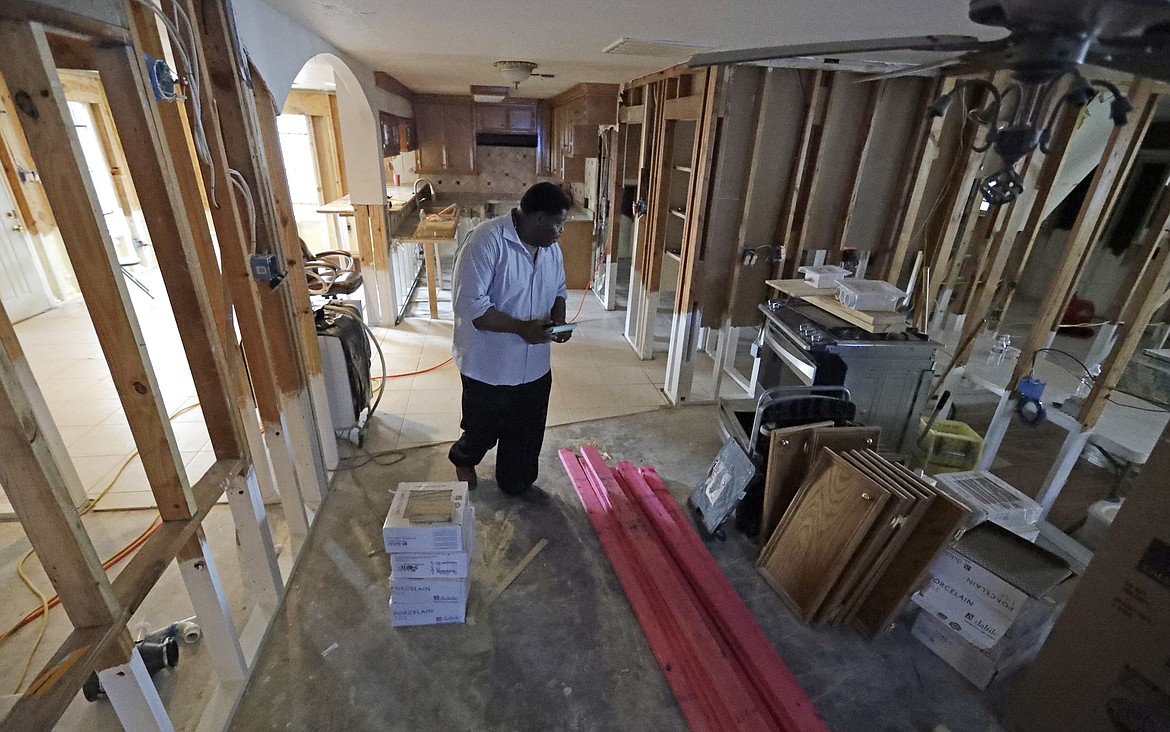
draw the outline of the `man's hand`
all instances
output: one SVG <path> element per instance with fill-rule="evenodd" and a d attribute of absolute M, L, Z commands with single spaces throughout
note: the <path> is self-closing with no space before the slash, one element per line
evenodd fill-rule
<path fill-rule="evenodd" d="M 522 338 L 528 343 L 534 345 L 547 343 L 554 338 L 545 330 L 549 323 L 541 320 L 529 320 L 525 321 L 517 321 L 516 327 L 514 332 Z"/>
<path fill-rule="evenodd" d="M 570 339 L 572 335 L 572 330 L 553 334 L 549 335 L 552 342 L 559 343 L 564 343 Z M 559 323 L 554 321 L 553 325 L 564 325 L 563 321 Z"/>

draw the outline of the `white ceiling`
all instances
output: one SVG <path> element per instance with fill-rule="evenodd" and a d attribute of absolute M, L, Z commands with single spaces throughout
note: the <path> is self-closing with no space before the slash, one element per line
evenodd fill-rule
<path fill-rule="evenodd" d="M 501 84 L 501 79 L 491 63 L 502 59 L 530 60 L 539 64 L 538 73 L 555 73 L 556 79 L 532 78 L 520 85 L 520 95 L 541 98 L 551 96 L 579 82 L 622 82 L 685 60 L 681 58 L 641 57 L 603 54 L 601 50 L 622 37 L 680 41 L 725 48 L 928 34 L 968 34 L 986 38 L 1000 37 L 1004 32 L 970 23 L 965 0 L 723 0 L 414 0 L 266 0 L 270 5 L 377 70 L 388 72 L 418 92 L 467 93 L 469 84 Z"/>

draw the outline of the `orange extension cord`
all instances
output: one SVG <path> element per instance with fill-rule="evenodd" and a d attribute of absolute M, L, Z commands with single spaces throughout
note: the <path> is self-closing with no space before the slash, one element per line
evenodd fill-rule
<path fill-rule="evenodd" d="M 139 537 L 125 547 L 103 562 L 102 567 L 107 570 L 116 565 L 144 543 L 161 525 L 161 521 L 157 518 Z M 44 613 L 45 607 L 39 607 L 27 615 L 8 630 L 0 634 L 0 641 L 10 636 L 39 617 Z M 51 609 L 60 603 L 59 595 L 55 595 L 47 602 L 47 607 Z"/>

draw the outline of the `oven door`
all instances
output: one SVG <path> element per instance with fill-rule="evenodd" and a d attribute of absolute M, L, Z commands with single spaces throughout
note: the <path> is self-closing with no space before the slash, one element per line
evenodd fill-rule
<path fill-rule="evenodd" d="M 810 386 L 815 383 L 817 374 L 817 365 L 806 350 L 779 329 L 769 324 L 764 331 L 764 344 L 767 349 L 767 356 L 761 366 L 762 373 L 760 383 L 767 388 L 775 386 L 803 385 Z"/>

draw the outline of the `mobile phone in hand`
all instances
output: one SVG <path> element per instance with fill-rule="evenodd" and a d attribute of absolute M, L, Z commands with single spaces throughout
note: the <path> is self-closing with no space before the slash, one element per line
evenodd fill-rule
<path fill-rule="evenodd" d="M 564 324 L 557 324 L 546 326 L 545 331 L 551 335 L 554 335 L 564 333 L 570 333 L 575 329 L 576 325 L 575 323 L 566 323 Z"/>

